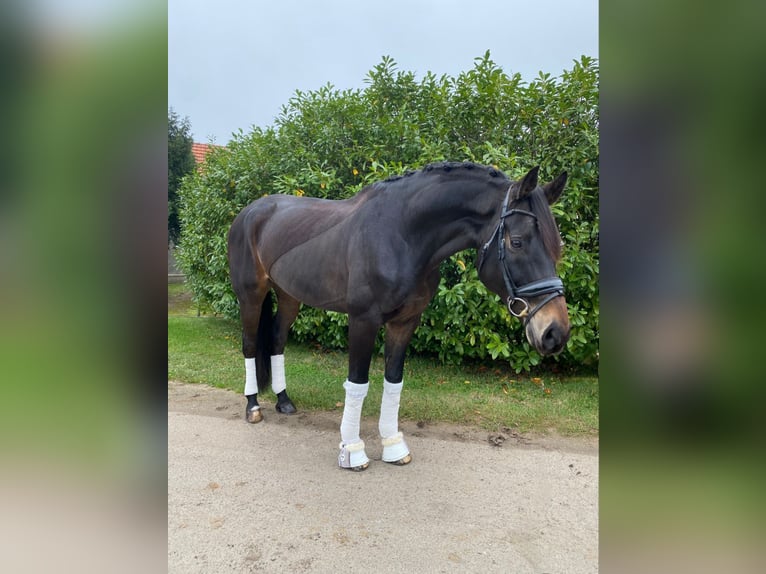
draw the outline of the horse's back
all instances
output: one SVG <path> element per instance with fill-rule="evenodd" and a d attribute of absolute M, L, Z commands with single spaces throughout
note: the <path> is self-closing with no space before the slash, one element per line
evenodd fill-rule
<path fill-rule="evenodd" d="M 352 215 L 358 202 L 352 201 L 339 201 L 281 195 L 272 195 L 257 200 L 246 207 L 240 215 L 244 234 L 256 249 L 263 264 L 268 268 L 286 253 L 335 227 Z"/>
<path fill-rule="evenodd" d="M 282 195 L 271 195 L 259 199 L 246 206 L 236 217 L 229 231 L 228 242 L 230 269 L 233 282 L 239 277 L 248 275 L 252 272 L 244 268 L 260 267 L 260 271 L 271 277 L 272 267 L 288 254 L 320 238 L 319 243 L 325 247 L 315 252 L 315 258 L 327 255 L 328 250 L 337 254 L 339 245 L 345 244 L 343 234 L 329 233 L 354 216 L 363 198 L 356 196 L 348 200 L 330 200 Z M 338 235 L 335 243 L 330 239 Z"/>

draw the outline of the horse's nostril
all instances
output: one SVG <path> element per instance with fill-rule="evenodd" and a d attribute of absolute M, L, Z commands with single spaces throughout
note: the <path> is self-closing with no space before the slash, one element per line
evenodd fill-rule
<path fill-rule="evenodd" d="M 563 331 L 557 323 L 552 323 L 545 331 L 542 338 L 543 351 L 548 354 L 556 353 L 562 350 L 568 339 L 568 334 Z"/>

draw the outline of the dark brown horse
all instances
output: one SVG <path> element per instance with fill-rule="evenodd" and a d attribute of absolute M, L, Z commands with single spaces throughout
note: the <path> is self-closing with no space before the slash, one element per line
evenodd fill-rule
<path fill-rule="evenodd" d="M 559 198 L 566 182 L 566 172 L 550 183 L 538 186 L 538 167 L 515 183 L 494 168 L 467 163 L 439 163 L 368 186 L 350 199 L 337 201 L 272 194 L 248 205 L 234 220 L 227 239 L 231 279 L 240 307 L 246 373 L 247 421 L 259 422 L 262 417 L 256 394 L 271 385 L 277 397 L 276 411 L 288 414 L 296 410 L 286 391 L 283 354 L 290 327 L 296 318 L 301 304 L 348 314 L 349 365 L 341 437 L 339 466 L 356 470 L 365 469 L 369 462 L 359 435 L 361 407 L 368 388 L 368 373 L 377 333 L 385 325 L 385 381 L 379 428 L 383 443 L 383 461 L 404 465 L 412 459 L 398 427 L 398 412 L 406 348 L 439 284 L 439 264 L 452 254 L 467 248 L 478 248 L 477 264 L 481 281 L 506 301 L 510 312 L 524 321 L 527 339 L 543 356 L 561 351 L 569 338 L 569 324 L 562 282 L 556 275 L 556 263 L 561 254 L 561 240 L 549 206 Z M 277 296 L 277 313 L 273 316 L 271 291 Z"/>

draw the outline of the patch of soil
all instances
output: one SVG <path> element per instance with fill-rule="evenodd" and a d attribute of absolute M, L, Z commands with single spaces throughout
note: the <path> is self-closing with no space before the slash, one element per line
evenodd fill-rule
<path fill-rule="evenodd" d="M 522 434 L 511 428 L 503 427 L 494 432 L 468 425 L 402 420 L 399 427 L 405 435 L 450 441 L 488 443 L 500 448 L 510 445 L 516 448 L 542 449 L 587 454 L 598 454 L 598 437 L 565 437 L 553 434 L 540 435 Z M 227 389 L 221 389 L 199 384 L 191 384 L 168 380 L 168 410 L 221 418 L 242 419 L 244 424 L 245 401 L 243 396 Z M 275 410 L 275 403 L 259 399 L 264 416 L 268 423 L 283 425 L 289 428 L 296 426 L 310 426 L 322 431 L 339 432 L 341 412 L 311 411 L 300 411 L 294 415 L 280 415 Z M 362 427 L 372 433 L 377 427 L 377 419 L 364 420 Z M 363 433 L 363 440 L 376 440 L 378 435 Z"/>

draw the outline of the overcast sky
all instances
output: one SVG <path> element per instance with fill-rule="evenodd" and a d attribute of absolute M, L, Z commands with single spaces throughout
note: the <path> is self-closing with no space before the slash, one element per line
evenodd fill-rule
<path fill-rule="evenodd" d="M 475 58 L 490 50 L 492 59 L 508 74 L 520 73 L 527 82 L 543 71 L 557 76 L 582 55 L 598 57 L 598 0 L 390 0 L 380 1 L 344 0 L 168 0 L 168 103 L 179 115 L 189 117 L 195 142 L 227 143 L 234 131 L 269 126 L 296 90 L 315 90 L 329 82 L 339 89 L 365 88 L 364 77 L 386 55 L 393 57 L 400 69 L 414 72 L 419 80 L 427 71 L 454 76 L 473 67 Z"/>

